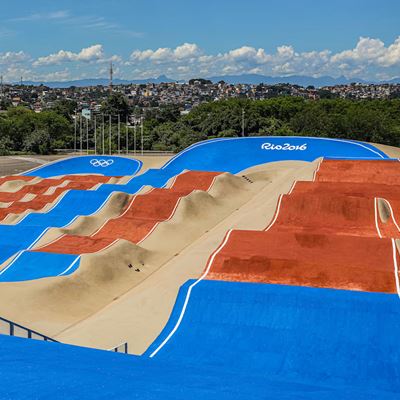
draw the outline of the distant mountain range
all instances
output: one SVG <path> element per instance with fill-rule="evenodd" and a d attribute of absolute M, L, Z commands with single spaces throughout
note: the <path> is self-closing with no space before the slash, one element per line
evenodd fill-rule
<path fill-rule="evenodd" d="M 94 78 L 92 79 L 86 79 L 67 81 L 37 82 L 39 81 L 23 81 L 22 83 L 25 85 L 29 85 L 36 86 L 43 85 L 52 88 L 68 88 L 73 86 L 77 87 L 100 86 L 109 86 L 109 79 L 105 78 Z M 176 80 L 171 79 L 163 75 L 162 75 L 157 78 L 153 78 L 141 80 L 128 80 L 114 79 L 113 82 L 114 85 L 141 84 L 154 83 L 167 83 L 176 82 Z"/>
<path fill-rule="evenodd" d="M 342 77 L 335 78 L 328 76 L 324 76 L 316 78 L 307 76 L 301 76 L 297 75 L 274 77 L 255 74 L 243 74 L 241 75 L 229 75 L 217 76 L 206 78 L 215 83 L 221 81 L 231 84 L 258 84 L 262 83 L 271 85 L 275 84 L 284 83 L 295 84 L 306 87 L 311 85 L 317 87 L 339 85 L 349 84 L 353 82 L 362 83 L 385 83 L 400 84 L 400 77 L 386 81 L 368 81 L 357 78 L 349 79 Z M 68 81 L 41 82 L 29 81 L 23 81 L 23 85 L 30 85 L 37 86 L 42 84 L 51 88 L 67 88 L 73 86 L 80 87 L 95 86 L 99 85 L 106 86 L 110 83 L 107 78 L 99 78 L 97 79 L 87 79 Z M 179 81 L 169 78 L 164 75 L 155 78 L 136 80 L 126 80 L 114 79 L 113 85 L 132 84 L 163 83 L 179 82 L 182 83 L 186 81 Z"/>
<path fill-rule="evenodd" d="M 234 75 L 218 76 L 207 78 L 214 82 L 217 82 L 222 80 L 227 83 L 236 84 L 240 83 L 247 84 L 258 84 L 262 83 L 272 85 L 282 83 L 294 84 L 306 87 L 311 85 L 315 87 L 329 86 L 350 84 L 354 82 L 361 83 L 400 83 L 400 77 L 389 81 L 368 81 L 358 78 L 348 79 L 344 76 L 336 78 L 328 76 L 324 76 L 316 78 L 307 76 L 291 75 L 293 76 L 282 76 L 274 77 L 255 74 L 246 74 L 242 75 Z"/>

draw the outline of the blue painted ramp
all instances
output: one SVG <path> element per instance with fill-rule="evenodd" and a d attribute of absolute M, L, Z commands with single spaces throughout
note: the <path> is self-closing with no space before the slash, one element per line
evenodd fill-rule
<path fill-rule="evenodd" d="M 400 397 L 398 360 L 399 308 L 396 296 L 269 285 L 202 281 L 194 290 L 181 326 L 171 341 L 155 358 L 129 356 L 66 345 L 0 336 L 0 382 L 0 399 L 52 399 L 61 398 L 68 392 L 68 399 L 131 399 L 138 398 L 146 400 L 220 399 L 317 400 L 394 400 Z M 181 309 L 182 296 L 186 293 L 187 284 L 180 294 L 171 320 L 173 323 Z"/>
<path fill-rule="evenodd" d="M 297 382 L 305 385 L 334 387 L 342 393 L 366 390 L 370 393 L 393 392 L 400 396 L 400 301 L 395 295 L 263 284 L 203 281 L 193 288 L 188 305 L 178 329 L 152 359 L 167 362 L 178 362 L 190 366 L 200 365 L 211 368 L 224 366 L 226 371 L 262 375 L 270 379 Z M 179 321 L 189 286 L 195 281 L 189 281 L 180 291 L 173 313 L 165 329 L 145 354 L 150 356 L 164 341 Z"/>
<path fill-rule="evenodd" d="M 321 138 L 301 137 L 289 137 L 262 137 L 228 138 L 216 139 L 197 143 L 184 150 L 166 164 L 162 169 L 179 172 L 184 169 L 214 171 L 222 171 L 236 173 L 253 166 L 269 162 L 288 160 L 312 161 L 320 157 L 330 158 L 353 159 L 388 159 L 386 155 L 371 144 L 352 141 Z"/>
<path fill-rule="evenodd" d="M 104 156 L 98 155 L 96 156 L 77 156 L 60 160 L 34 169 L 24 174 L 28 176 L 38 176 L 43 178 L 47 178 L 61 175 L 82 174 L 99 174 L 107 176 L 122 176 L 135 175 L 140 169 L 142 165 L 141 161 L 134 159 L 116 156 Z"/>
<path fill-rule="evenodd" d="M 42 278 L 56 276 L 64 276 L 73 273 L 79 266 L 79 262 L 80 256 L 65 254 L 48 253 L 23 251 L 16 256 L 3 270 L 0 270 L 0 282 L 12 282 L 39 279 Z"/>

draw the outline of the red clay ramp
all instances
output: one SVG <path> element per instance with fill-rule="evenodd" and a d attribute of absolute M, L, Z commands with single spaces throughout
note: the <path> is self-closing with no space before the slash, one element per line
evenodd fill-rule
<path fill-rule="evenodd" d="M 377 183 L 379 184 L 400 185 L 400 162 L 396 161 L 378 160 L 324 160 L 320 165 L 317 173 L 316 174 L 316 181 L 323 182 L 356 182 L 372 184 Z"/>
<path fill-rule="evenodd" d="M 37 177 L 31 176 L 22 176 L 24 175 L 19 176 L 13 175 L 8 176 L 0 177 L 0 185 L 2 185 L 4 183 L 15 180 L 20 180 L 27 181 L 27 182 L 36 178 Z"/>
<path fill-rule="evenodd" d="M 33 199 L 27 202 L 21 201 L 14 201 L 9 207 L 0 209 L 0 221 L 10 214 L 19 214 L 29 209 L 32 210 L 40 210 L 48 204 L 54 201 L 67 190 L 87 190 L 92 188 L 96 185 L 108 181 L 111 177 L 95 176 L 84 177 L 79 176 L 76 180 L 74 175 L 72 177 L 72 181 L 65 186 L 56 188 L 52 194 L 47 195 L 43 194 L 39 194 Z M 48 190 L 50 186 L 49 186 L 44 190 Z M 70 179 L 64 179 L 65 181 Z M 25 196 L 26 193 L 22 195 Z M 16 193 L 20 193 L 20 191 Z"/>
<path fill-rule="evenodd" d="M 296 194 L 304 193 L 316 195 L 325 194 L 340 195 L 364 197 L 381 197 L 389 199 L 400 199 L 400 186 L 388 185 L 386 184 L 346 182 L 321 182 L 297 181 L 293 187 L 292 194 Z"/>
<path fill-rule="evenodd" d="M 255 282 L 331 288 L 375 292 L 396 293 L 397 289 L 395 272 L 399 261 L 399 255 L 393 240 L 367 237 L 323 235 L 319 234 L 284 232 L 244 231 L 231 231 L 225 245 L 211 258 L 208 266 L 210 270 L 207 279 L 248 282 Z"/>
<path fill-rule="evenodd" d="M 305 193 L 293 193 L 290 195 L 284 195 L 281 200 L 280 207 L 280 211 L 274 224 L 271 229 L 272 231 L 303 232 L 323 234 L 364 236 L 379 237 L 377 209 L 375 207 L 375 198 L 370 198 L 338 195 L 321 193 L 317 195 Z M 400 232 L 397 232 L 397 236 L 393 237 L 400 237 Z"/>
<path fill-rule="evenodd" d="M 46 246 L 35 250 L 43 252 L 48 252 L 74 254 L 92 253 L 103 249 L 118 239 L 124 239 L 136 243 L 142 240 L 153 231 L 159 222 L 164 221 L 171 218 L 178 204 L 180 198 L 189 194 L 194 190 L 200 190 L 207 191 L 213 183 L 214 178 L 221 173 L 190 171 L 177 176 L 175 181 L 170 189 L 155 189 L 148 193 L 143 195 L 137 195 L 132 200 L 121 216 L 110 220 L 91 236 L 65 235 Z"/>
<path fill-rule="evenodd" d="M 12 193 L 8 192 L 0 192 L 0 202 L 11 202 L 20 200 L 27 194 L 37 194 L 35 195 L 43 194 L 51 187 L 62 185 L 61 184 L 66 181 L 71 181 L 71 184 L 75 182 L 83 184 L 87 183 L 87 184 L 91 183 L 92 185 L 100 183 L 104 183 L 108 181 L 110 177 L 99 176 L 95 175 L 81 176 L 76 176 L 73 175 L 69 176 L 65 176 L 61 178 L 57 179 L 44 179 L 39 182 L 35 184 L 30 185 L 26 185 L 16 192 Z"/>

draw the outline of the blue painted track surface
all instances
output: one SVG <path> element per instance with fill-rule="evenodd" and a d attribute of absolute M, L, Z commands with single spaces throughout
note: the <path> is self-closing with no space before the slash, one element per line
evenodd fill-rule
<path fill-rule="evenodd" d="M 66 254 L 60 254 L 36 252 L 23 251 L 15 257 L 15 258 L 7 267 L 0 271 L 0 282 L 9 282 L 20 281 L 22 275 L 25 280 L 32 280 L 47 277 L 68 275 L 74 272 L 79 266 L 79 256 Z"/>
<path fill-rule="evenodd" d="M 396 295 L 276 285 L 214 281 L 201 281 L 192 291 L 183 319 L 176 332 L 153 359 L 168 362 L 179 362 L 189 366 L 201 365 L 212 368 L 224 365 L 232 373 L 245 371 L 273 379 L 298 382 L 304 385 L 334 387 L 342 392 L 367 390 L 371 394 L 380 391 L 400 395 L 400 348 L 398 338 L 400 334 L 400 311 L 399 300 Z M 195 281 L 189 281 L 181 289 L 169 322 L 163 331 L 145 354 L 150 355 L 164 340 L 175 326 L 182 311 L 188 288 Z"/>
<path fill-rule="evenodd" d="M 47 213 L 33 213 L 28 215 L 16 225 L 0 225 L 0 264 L 17 252 L 31 247 L 40 236 L 50 227 L 62 227 L 71 223 L 77 216 L 95 214 L 104 204 L 112 192 L 119 191 L 134 195 L 144 184 L 158 188 L 164 186 L 170 178 L 185 170 L 220 171 L 236 173 L 255 165 L 270 162 L 286 160 L 297 160 L 312 161 L 319 157 L 371 159 L 388 159 L 386 155 L 370 144 L 347 141 L 301 137 L 251 137 L 247 138 L 228 138 L 205 141 L 191 146 L 176 156 L 160 169 L 151 169 L 138 176 L 134 176 L 128 183 L 123 185 L 111 184 L 104 184 L 94 191 L 71 190 Z M 111 157 L 115 161 L 108 167 L 94 166 L 89 163 L 95 156 L 82 156 L 61 161 L 41 168 L 29 173 L 31 175 L 49 176 L 73 173 L 97 173 L 101 170 L 103 174 L 126 175 L 129 169 L 136 171 L 141 165 L 139 161 L 118 157 Z M 22 273 L 13 272 L 14 279 L 24 280 L 28 278 Z M 43 259 L 43 276 L 51 276 L 46 267 L 49 263 Z M 59 254 L 57 264 L 68 265 L 68 259 L 61 260 L 65 255 Z M 97 160 L 108 157 L 97 156 Z M 12 269 L 19 268 L 19 262 Z"/>
<path fill-rule="evenodd" d="M 9 399 L 38 398 L 43 399 L 62 398 L 61 393 L 68 393 L 69 399 L 239 399 L 304 399 L 311 400 L 398 399 L 400 395 L 400 376 L 398 339 L 400 332 L 398 299 L 393 295 L 376 294 L 258 284 L 203 281 L 194 289 L 181 325 L 169 343 L 154 358 L 129 356 L 58 344 L 0 336 L 0 364 L 8 367 L 0 369 L 0 398 Z M 156 347 L 175 323 L 190 281 L 181 290 L 173 313 L 165 331 L 152 347 Z"/>
<path fill-rule="evenodd" d="M 106 156 L 98 155 L 96 156 L 78 156 L 60 160 L 34 169 L 24 174 L 27 176 L 38 176 L 43 178 L 47 178 L 61 175 L 80 174 L 99 174 L 107 176 L 120 176 L 135 175 L 140 169 L 142 165 L 142 162 L 138 160 L 115 156 Z"/>

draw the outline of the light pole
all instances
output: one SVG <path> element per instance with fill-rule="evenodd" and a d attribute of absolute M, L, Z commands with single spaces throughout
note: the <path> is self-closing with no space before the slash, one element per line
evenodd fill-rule
<path fill-rule="evenodd" d="M 97 132 L 96 127 L 97 129 L 96 124 L 96 116 L 94 113 L 94 153 L 96 156 L 97 152 Z"/>
<path fill-rule="evenodd" d="M 143 157 L 143 152 L 144 142 L 143 133 L 144 129 L 143 124 L 143 115 L 141 118 L 141 154 Z"/>
<path fill-rule="evenodd" d="M 112 116 L 110 114 L 109 117 L 109 154 L 112 155 L 111 137 L 112 133 L 111 134 L 112 128 L 112 119 L 111 121 Z"/>
<path fill-rule="evenodd" d="M 86 118 L 86 140 L 87 144 L 86 148 L 87 146 L 86 152 L 88 156 L 89 153 L 89 120 L 90 119 Z"/>
<path fill-rule="evenodd" d="M 83 140 L 82 127 L 82 115 L 80 118 L 80 153 L 82 156 L 83 150 L 83 142 L 82 144 Z"/>
<path fill-rule="evenodd" d="M 120 132 L 121 134 L 120 129 L 120 114 L 118 114 L 118 154 L 120 154 Z"/>
<path fill-rule="evenodd" d="M 242 137 L 244 137 L 245 119 L 245 111 L 243 107 L 242 109 Z"/>
<path fill-rule="evenodd" d="M 77 147 L 77 112 L 75 109 L 74 129 L 74 152 L 76 155 Z"/>
<path fill-rule="evenodd" d="M 137 124 L 136 120 L 134 120 L 134 154 L 136 157 L 136 136 Z"/>
<path fill-rule="evenodd" d="M 126 155 L 130 154 L 129 153 L 129 149 L 128 134 L 128 115 L 126 118 Z"/>
<path fill-rule="evenodd" d="M 105 117 L 103 113 L 102 116 L 102 154 L 105 155 Z"/>

